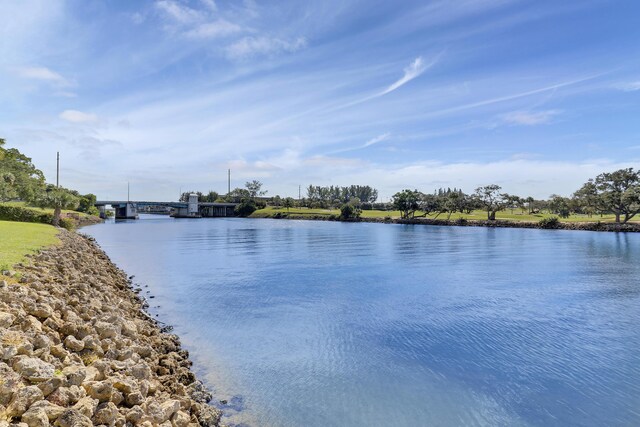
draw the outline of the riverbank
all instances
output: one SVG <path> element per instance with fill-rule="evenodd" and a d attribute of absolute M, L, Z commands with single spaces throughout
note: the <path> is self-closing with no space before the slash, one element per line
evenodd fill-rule
<path fill-rule="evenodd" d="M 344 220 L 335 215 L 305 215 L 289 214 L 283 212 L 278 214 L 270 216 L 259 216 L 263 218 L 280 219 L 303 220 L 333 221 L 352 222 L 390 223 L 391 224 L 413 224 L 447 226 L 489 227 L 490 228 L 517 228 L 540 229 L 573 230 L 608 232 L 640 232 L 640 223 L 635 222 L 624 224 L 598 221 L 588 222 L 536 221 L 538 222 L 524 221 L 496 220 L 492 221 L 484 220 L 474 220 L 460 219 L 452 220 L 423 218 L 403 219 L 387 217 L 386 218 L 368 217 L 364 217 Z"/>
<path fill-rule="evenodd" d="M 143 311 L 145 303 L 134 291 L 125 273 L 117 268 L 92 239 L 62 229 L 58 236 L 60 244 L 28 257 L 28 261 L 14 266 L 14 276 L 0 278 L 0 426 L 18 425 L 23 426 L 89 426 L 94 425 L 187 426 L 192 425 L 219 426 L 220 412 L 207 404 L 211 396 L 190 370 L 188 352 L 180 348 L 179 338 L 165 331 Z"/>

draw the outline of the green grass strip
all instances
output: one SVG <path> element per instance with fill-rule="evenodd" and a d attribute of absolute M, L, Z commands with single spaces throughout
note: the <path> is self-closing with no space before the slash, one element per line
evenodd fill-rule
<path fill-rule="evenodd" d="M 0 270 L 8 270 L 14 265 L 25 260 L 26 255 L 35 253 L 40 249 L 57 244 L 59 240 L 57 237 L 58 229 L 45 224 L 16 222 L 8 221 L 0 221 Z"/>

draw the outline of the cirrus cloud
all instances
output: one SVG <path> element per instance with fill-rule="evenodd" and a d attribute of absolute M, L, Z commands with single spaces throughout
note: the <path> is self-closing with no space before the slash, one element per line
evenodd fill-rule
<path fill-rule="evenodd" d="M 91 113 L 87 113 L 76 110 L 66 110 L 60 113 L 59 117 L 64 120 L 73 123 L 96 123 L 98 120 L 98 116 Z"/>
<path fill-rule="evenodd" d="M 528 111 L 516 111 L 505 114 L 500 117 L 502 121 L 508 124 L 517 125 L 531 126 L 550 123 L 557 115 L 561 113 L 559 110 L 547 110 L 545 111 L 540 111 L 536 112 Z"/>
<path fill-rule="evenodd" d="M 271 55 L 281 53 L 292 53 L 307 47 L 307 38 L 301 37 L 291 40 L 286 40 L 261 36 L 262 37 L 245 37 L 227 47 L 226 51 L 229 58 L 234 59 L 243 59 L 254 56 L 265 55 Z"/>

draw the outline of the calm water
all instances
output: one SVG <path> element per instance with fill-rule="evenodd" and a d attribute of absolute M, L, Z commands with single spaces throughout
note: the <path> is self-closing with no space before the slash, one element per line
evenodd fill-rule
<path fill-rule="evenodd" d="M 118 265 L 132 275 L 148 294 L 154 315 L 173 326 L 194 359 L 196 372 L 213 388 L 230 424 L 301 426 L 568 426 L 640 426 L 640 235 L 560 231 L 335 223 L 306 221 L 222 219 L 175 220 L 163 217 L 143 217 L 140 221 L 113 222 L 86 228 Z"/>

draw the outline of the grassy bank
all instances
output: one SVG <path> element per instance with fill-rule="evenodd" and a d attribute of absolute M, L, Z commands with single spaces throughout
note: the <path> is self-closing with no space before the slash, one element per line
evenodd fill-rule
<path fill-rule="evenodd" d="M 4 202 L 0 204 L 0 206 L 6 206 L 17 207 L 26 209 L 31 210 L 38 213 L 42 213 L 53 214 L 54 209 L 50 208 L 42 208 L 30 206 L 25 202 Z M 62 215 L 65 216 L 77 216 L 80 218 L 90 218 L 94 216 L 88 214 L 71 210 L 62 210 Z"/>
<path fill-rule="evenodd" d="M 296 217 L 308 217 L 310 218 L 319 216 L 328 217 L 332 215 L 339 216 L 341 212 L 337 209 L 324 209 L 292 208 L 288 210 L 284 208 L 267 207 L 256 211 L 250 216 L 256 218 L 270 218 L 278 214 L 283 215 L 287 214 Z M 532 222 L 538 222 L 543 219 L 558 216 L 551 213 L 529 214 L 514 210 L 513 213 L 510 211 L 501 211 L 496 214 L 496 220 Z M 612 215 L 599 216 L 595 215 L 591 217 L 586 215 L 572 215 L 568 218 L 558 218 L 562 222 L 614 222 L 616 218 Z M 400 219 L 400 211 L 363 210 L 362 213 L 362 218 L 376 218 L 383 219 L 388 217 L 392 219 Z M 460 219 L 483 221 L 487 219 L 486 212 L 477 210 L 469 214 L 462 214 L 458 213 L 452 214 L 450 220 L 454 221 Z M 436 217 L 441 220 L 446 220 L 449 216 L 442 214 Z M 435 219 L 436 215 L 432 214 L 425 217 L 428 219 Z M 416 215 L 423 215 L 420 212 Z"/>
<path fill-rule="evenodd" d="M 26 254 L 32 254 L 43 248 L 59 243 L 59 239 L 57 238 L 58 230 L 50 225 L 31 223 L 26 223 L 6 221 L 0 221 L 0 270 L 5 270 L 9 269 L 14 265 L 24 260 Z"/>
<path fill-rule="evenodd" d="M 0 221 L 11 221 L 50 224 L 53 222 L 54 209 L 50 208 L 42 208 L 30 206 L 24 202 L 5 202 L 0 204 Z M 98 223 L 102 221 L 99 217 L 80 212 L 69 210 L 62 210 L 60 225 L 64 228 L 71 230 L 83 226 Z"/>

